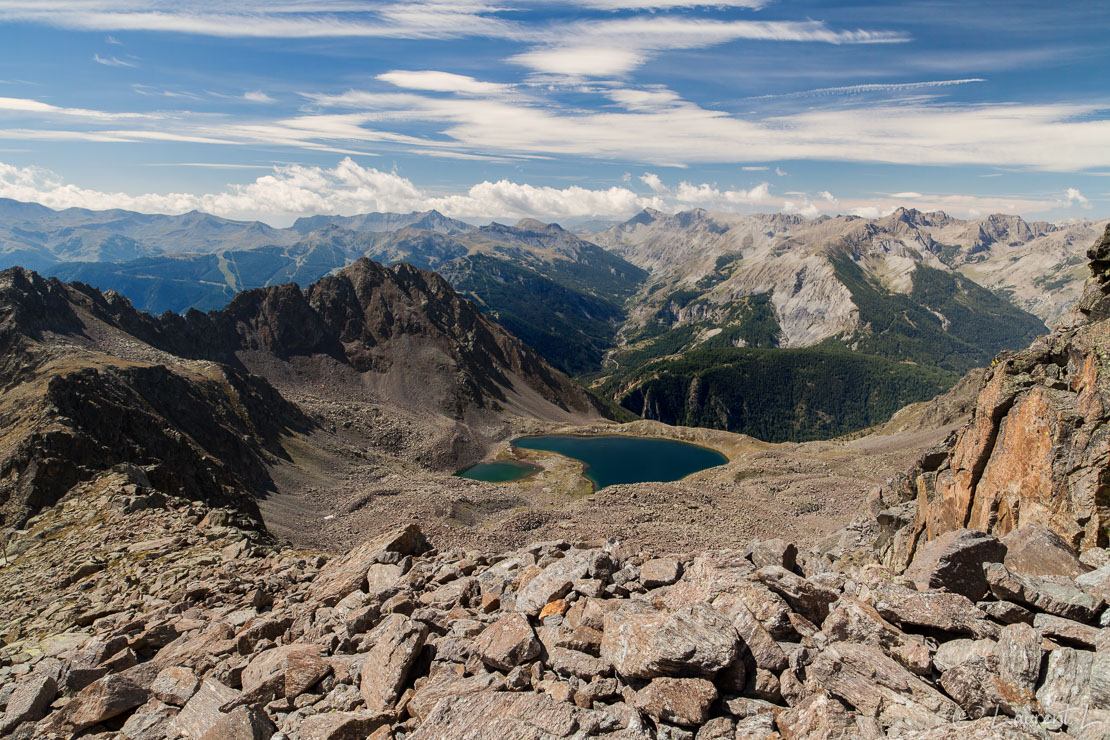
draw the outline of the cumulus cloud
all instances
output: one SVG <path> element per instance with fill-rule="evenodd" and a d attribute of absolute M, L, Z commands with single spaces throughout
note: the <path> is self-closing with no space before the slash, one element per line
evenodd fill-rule
<path fill-rule="evenodd" d="M 348 157 L 332 168 L 297 166 L 278 167 L 250 183 L 231 185 L 222 192 L 205 194 L 174 193 L 133 195 L 120 192 L 103 192 L 66 183 L 57 173 L 37 167 L 17 167 L 0 162 L 0 197 L 39 203 L 54 208 L 80 207 L 94 209 L 120 208 L 151 213 L 178 213 L 199 210 L 231 218 L 256 218 L 283 225 L 298 216 L 314 214 L 351 214 L 378 211 L 406 212 L 433 208 L 459 218 L 534 217 L 553 219 L 587 216 L 625 217 L 645 207 L 662 207 L 663 201 L 655 197 L 644 197 L 626 188 L 589 189 L 580 187 L 556 188 L 504 181 L 478 183 L 461 194 L 432 194 L 396 173 L 361 166 Z"/>
<path fill-rule="evenodd" d="M 698 207 L 722 211 L 743 212 L 780 210 L 809 217 L 847 213 L 872 218 L 892 213 L 902 203 L 892 197 L 873 199 L 838 198 L 826 189 L 810 196 L 802 191 L 783 198 L 773 195 L 767 182 L 747 189 L 722 188 L 714 184 L 683 181 L 670 188 L 656 175 L 647 172 L 639 179 L 653 191 L 649 194 L 637 193 L 627 187 L 589 189 L 577 186 L 557 188 L 503 180 L 481 182 L 460 193 L 435 193 L 421 187 L 397 173 L 363 166 L 346 157 L 334 167 L 282 166 L 249 182 L 230 185 L 220 192 L 204 193 L 132 194 L 100 191 L 68 183 L 57 173 L 37 167 L 19 167 L 0 163 L 0 197 L 40 203 L 53 208 L 126 209 L 149 213 L 183 213 L 194 209 L 232 218 L 257 219 L 284 226 L 299 216 L 317 214 L 352 214 L 376 211 L 406 212 L 435 209 L 453 217 L 476 219 L 533 217 L 551 221 L 585 217 L 626 218 L 644 208 L 674 211 Z M 1056 197 L 1042 200 L 970 195 L 923 195 L 914 205 L 924 211 L 940 210 L 963 218 L 985 213 L 1042 213 L 1060 208 L 1065 202 Z M 1077 191 L 1067 194 L 1070 204 L 1082 206 L 1087 200 Z M 188 166 L 215 166 L 208 163 L 182 163 Z"/>
<path fill-rule="evenodd" d="M 668 192 L 669 188 L 663 184 L 659 176 L 653 173 L 645 173 L 638 179 L 655 192 Z"/>
<path fill-rule="evenodd" d="M 1068 187 L 1065 193 L 1065 201 L 1068 206 L 1078 205 L 1084 208 L 1090 208 L 1090 201 L 1077 189 L 1072 187 Z"/>

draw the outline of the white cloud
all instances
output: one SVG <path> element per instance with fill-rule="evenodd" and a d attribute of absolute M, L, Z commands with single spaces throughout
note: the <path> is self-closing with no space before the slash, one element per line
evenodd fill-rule
<path fill-rule="evenodd" d="M 659 193 L 668 192 L 669 188 L 663 184 L 659 176 L 653 173 L 644 173 L 639 179 L 653 191 Z"/>
<path fill-rule="evenodd" d="M 775 174 L 780 177 L 787 176 L 788 173 L 780 168 L 781 167 L 775 167 Z"/>
<path fill-rule="evenodd" d="M 407 0 L 393 4 L 354 2 L 343 0 L 239 0 L 235 4 L 211 0 L 145 0 L 5 0 L 0 6 L 0 21 L 29 22 L 76 30 L 165 32 L 222 37 L 287 38 L 361 37 L 372 38 L 454 38 L 466 36 L 515 37 L 521 32 L 517 25 L 491 16 L 498 8 L 480 3 Z"/>
<path fill-rule="evenodd" d="M 1091 206 L 1089 200 L 1077 189 L 1072 187 L 1068 187 L 1065 193 L 1065 201 L 1068 206 L 1078 205 L 1084 208 L 1090 208 Z"/>
<path fill-rule="evenodd" d="M 22 168 L 0 163 L 0 197 L 40 203 L 53 208 L 83 207 L 93 209 L 120 208 L 152 213 L 183 213 L 194 209 L 232 218 L 257 218 L 280 224 L 290 223 L 297 216 L 324 213 L 350 214 L 377 211 L 405 212 L 435 208 L 451 216 L 468 218 L 533 217 L 552 219 L 585 216 L 627 217 L 645 207 L 662 207 L 663 201 L 655 197 L 643 197 L 622 186 L 593 190 L 576 186 L 561 189 L 506 181 L 477 183 L 462 194 L 431 194 L 398 174 L 361 166 L 347 157 L 334 168 L 295 166 L 279 167 L 249 183 L 228 186 L 223 192 L 204 194 L 173 193 L 136 195 L 102 192 L 69 184 L 53 171 L 32 167 Z"/>
<path fill-rule="evenodd" d="M 674 199 L 681 203 L 689 203 L 698 204 L 704 207 L 741 204 L 757 204 L 765 202 L 769 196 L 769 187 L 768 183 L 762 183 L 750 189 L 720 190 L 711 184 L 694 184 L 684 181 L 674 191 Z"/>
<path fill-rule="evenodd" d="M 98 63 L 105 66 L 135 68 L 137 65 L 131 62 L 120 59 L 114 56 L 108 57 L 103 57 L 98 54 L 93 54 L 93 60 Z"/>
<path fill-rule="evenodd" d="M 837 95 L 853 95 L 883 93 L 895 93 L 939 88 L 974 83 L 987 82 L 982 78 L 967 78 L 961 79 L 900 83 L 856 84 L 858 85 L 820 88 L 802 91 L 755 96 L 750 100 L 763 99 L 809 97 Z"/>
<path fill-rule="evenodd" d="M 713 6 L 714 7 L 738 7 L 756 10 L 765 7 L 771 0 L 572 0 L 572 4 L 592 8 L 604 10 L 651 10 Z"/>
<path fill-rule="evenodd" d="M 138 119 L 152 119 L 158 117 L 150 114 L 145 114 L 124 112 L 116 113 L 87 109 L 61 107 L 31 99 L 19 98 L 0 97 L 0 113 L 7 112 L 22 114 L 34 114 L 48 116 L 57 116 L 72 117 L 101 120 Z"/>
<path fill-rule="evenodd" d="M 276 102 L 275 99 L 259 89 L 255 91 L 249 91 L 243 94 L 242 98 L 246 101 L 256 103 L 272 103 Z"/>
<path fill-rule="evenodd" d="M 513 89 L 510 85 L 480 81 L 472 77 L 446 72 L 430 70 L 415 71 L 395 70 L 377 76 L 376 78 L 401 88 L 426 91 L 445 92 L 479 95 L 490 95 L 503 93 Z"/>
<path fill-rule="evenodd" d="M 888 197 L 899 199 L 915 199 L 923 197 L 920 193 L 909 191 L 903 192 L 892 194 Z"/>
<path fill-rule="evenodd" d="M 740 168 L 744 171 L 765 171 L 770 168 L 767 166 L 743 166 Z"/>
<path fill-rule="evenodd" d="M 609 21 L 596 21 L 555 28 L 549 34 L 546 46 L 510 57 L 510 61 L 541 73 L 581 77 L 610 77 L 624 75 L 641 65 L 653 54 L 663 51 L 704 48 L 738 40 L 827 43 L 832 44 L 893 43 L 909 40 L 904 34 L 884 31 L 835 30 L 818 21 L 724 21 L 668 16 L 639 16 Z"/>

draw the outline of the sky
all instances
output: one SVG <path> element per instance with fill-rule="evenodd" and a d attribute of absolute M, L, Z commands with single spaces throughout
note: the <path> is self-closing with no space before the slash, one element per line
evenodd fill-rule
<path fill-rule="evenodd" d="M 64 207 L 179 213 L 195 209 L 282 226 L 308 214 L 435 209 L 471 221 L 533 217 L 567 223 L 628 218 L 643 208 L 879 216 L 902 206 L 972 218 L 1002 211 L 1040 220 L 1110 217 L 1110 5 L 1104 0 L 949 0 L 824 2 L 808 0 L 508 0 L 504 2 L 417 0 L 0 0 L 0 196 Z"/>

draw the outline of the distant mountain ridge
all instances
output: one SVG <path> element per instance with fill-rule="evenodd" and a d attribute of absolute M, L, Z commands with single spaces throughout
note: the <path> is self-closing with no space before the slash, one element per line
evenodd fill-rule
<path fill-rule="evenodd" d="M 26 265 L 66 281 L 80 281 L 129 296 L 140 309 L 153 312 L 220 309 L 242 290 L 291 282 L 305 286 L 363 257 L 388 264 L 403 262 L 444 273 L 454 285 L 564 371 L 577 374 L 598 368 L 624 317 L 623 304 L 648 274 L 609 252 L 555 225 L 526 219 L 514 226 L 497 223 L 476 227 L 432 211 L 397 214 L 382 213 L 301 218 L 289 229 L 273 229 L 257 222 L 236 222 L 197 214 L 150 216 L 126 212 L 57 211 L 12 201 L 0 209 L 0 266 Z M 35 228 L 33 244 L 15 243 Z M 534 296 L 549 296 L 551 300 L 537 309 Z"/>

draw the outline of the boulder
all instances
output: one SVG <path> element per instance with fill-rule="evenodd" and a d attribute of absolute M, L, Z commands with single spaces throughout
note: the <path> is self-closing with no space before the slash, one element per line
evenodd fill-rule
<path fill-rule="evenodd" d="M 872 589 L 873 604 L 880 615 L 897 625 L 931 629 L 949 633 L 972 635 L 978 638 L 997 638 L 999 626 L 989 620 L 984 612 L 976 607 L 972 601 L 963 595 L 944 592 L 920 592 L 893 584 L 885 584 Z"/>
<path fill-rule="evenodd" d="M 780 566 L 772 565 L 763 567 L 756 571 L 755 576 L 758 580 L 783 597 L 794 610 L 805 616 L 819 626 L 828 614 L 829 608 L 840 596 L 839 592 L 831 588 L 814 583 L 791 572 Z"/>
<path fill-rule="evenodd" d="M 710 706 L 717 698 L 717 690 L 711 682 L 700 678 L 678 678 L 663 677 L 653 679 L 647 686 L 635 693 L 633 703 L 635 707 L 657 721 L 686 726 L 698 726 L 708 719 Z"/>
<path fill-rule="evenodd" d="M 151 687 L 153 695 L 162 702 L 172 706 L 183 707 L 195 693 L 200 683 L 191 669 L 181 666 L 171 666 L 160 671 L 156 677 Z"/>
<path fill-rule="evenodd" d="M 832 740 L 854 736 L 855 721 L 844 705 L 836 699 L 829 696 L 827 692 L 822 691 L 811 695 L 794 707 L 780 713 L 776 720 L 776 725 L 783 740 Z"/>
<path fill-rule="evenodd" d="M 995 651 L 999 677 L 1005 684 L 1013 687 L 1031 696 L 1035 690 L 1040 675 L 1043 653 L 1041 636 L 1036 630 L 1022 623 L 1005 626 L 1001 632 Z"/>
<path fill-rule="evenodd" d="M 446 738 L 465 738 L 469 740 L 505 740 L 509 738 L 531 738 L 548 740 L 552 738 L 587 737 L 616 729 L 617 721 L 611 714 L 579 708 L 570 703 L 557 701 L 545 694 L 498 692 L 487 691 L 459 696 L 447 697 L 440 700 L 415 732 L 408 735 L 409 740 L 442 740 Z"/>
<path fill-rule="evenodd" d="M 157 673 L 157 666 L 151 663 L 144 663 L 116 674 L 109 674 L 89 685 L 75 696 L 65 708 L 65 723 L 78 731 L 117 716 L 144 704 L 151 697 L 151 686 Z"/>
<path fill-rule="evenodd" d="M 571 589 L 575 581 L 593 575 L 598 572 L 607 572 L 610 566 L 608 556 L 598 550 L 573 551 L 550 564 L 523 586 L 516 595 L 514 611 L 536 617 L 546 604 L 567 594 Z"/>
<path fill-rule="evenodd" d="M 971 717 L 1006 715 L 1014 716 L 1020 707 L 1036 703 L 1031 691 L 1007 683 L 1000 677 L 997 658 L 978 656 L 961 662 L 943 674 L 938 683 Z"/>
<path fill-rule="evenodd" d="M 1037 614 L 1034 621 L 1034 629 L 1042 636 L 1047 637 L 1063 644 L 1090 649 L 1094 649 L 1101 631 L 1100 629 L 1078 622 L 1048 614 Z"/>
<path fill-rule="evenodd" d="M 473 642 L 474 653 L 486 664 L 500 670 L 507 671 L 538 656 L 541 650 L 541 646 L 526 616 L 519 613 L 507 613 L 485 628 Z"/>
<path fill-rule="evenodd" d="M 844 700 L 865 716 L 875 717 L 884 728 L 925 729 L 946 722 L 964 719 L 964 712 L 958 705 L 897 663 L 878 648 L 872 646 L 841 642 L 831 644 L 821 652 L 807 670 L 807 684 L 814 693 L 824 689 Z"/>
<path fill-rule="evenodd" d="M 640 578 L 641 582 L 646 589 L 650 589 L 673 584 L 678 580 L 682 572 L 681 563 L 674 557 L 664 557 L 647 560 L 641 568 Z"/>
<path fill-rule="evenodd" d="M 365 654 L 361 669 L 360 693 L 370 711 L 379 713 L 389 709 L 395 704 L 408 678 L 410 669 L 424 645 L 428 632 L 427 626 L 402 614 L 390 614 L 370 634 L 372 646 Z"/>
<path fill-rule="evenodd" d="M 713 607 L 728 617 L 741 640 L 741 657 L 746 659 L 750 656 L 751 663 L 759 667 L 777 674 L 786 668 L 787 662 L 786 655 L 763 625 L 752 613 L 742 598 L 735 594 L 725 593 L 717 597 L 713 602 Z"/>
<path fill-rule="evenodd" d="M 929 647 L 920 637 L 907 635 L 884 619 L 871 605 L 849 597 L 842 597 L 823 624 L 821 631 L 827 636 L 830 642 L 849 642 L 869 644 L 879 648 L 914 674 L 927 675 L 932 671 L 932 661 Z"/>
<path fill-rule="evenodd" d="M 220 707 L 233 701 L 239 696 L 238 692 L 210 678 L 206 678 L 172 723 L 172 729 L 190 740 L 200 740 L 206 732 L 223 717 Z"/>
<path fill-rule="evenodd" d="M 201 740 L 269 740 L 276 730 L 275 725 L 262 710 L 252 706 L 241 706 L 228 713 L 223 715 L 201 736 Z"/>
<path fill-rule="evenodd" d="M 54 677 L 32 673 L 20 680 L 7 700 L 7 706 L 0 718 L 0 736 L 4 736 L 24 722 L 34 722 L 44 717 L 47 709 L 57 693 L 57 684 Z"/>
<path fill-rule="evenodd" d="M 961 529 L 944 533 L 920 547 L 905 575 L 921 591 L 940 589 L 960 594 L 974 601 L 980 599 L 989 591 L 982 565 L 989 562 L 1001 562 L 1007 553 L 1007 546 L 991 535 L 971 529 Z"/>
<path fill-rule="evenodd" d="M 1040 611 L 1066 618 L 1088 623 L 1093 621 L 1104 602 L 1083 592 L 1064 579 L 1052 579 L 1047 577 L 1024 576 L 1010 572 L 1003 564 L 994 563 L 985 566 L 985 572 L 991 591 L 997 598 L 1014 601 Z"/>
<path fill-rule="evenodd" d="M 1007 534 L 1002 541 L 1007 549 L 1003 564 L 1013 573 L 1029 576 L 1060 576 L 1072 579 L 1091 570 L 1091 568 L 1082 563 L 1073 549 L 1054 531 L 1039 525 L 1028 525 Z"/>
<path fill-rule="evenodd" d="M 795 545 L 780 538 L 775 538 L 753 543 L 744 550 L 744 555 L 758 568 L 769 566 L 781 567 L 789 571 L 796 570 L 798 551 Z"/>
<path fill-rule="evenodd" d="M 637 602 L 631 602 L 620 609 L 605 615 L 600 655 L 623 677 L 648 679 L 665 676 L 678 677 L 710 677 L 737 659 L 740 647 L 737 633 L 727 618 L 710 606 L 699 604 L 668 613 L 656 610 Z"/>
<path fill-rule="evenodd" d="M 471 676 L 461 676 L 448 671 L 435 674 L 419 684 L 407 706 L 407 711 L 422 722 L 441 699 L 504 689 L 506 685 L 504 679 L 495 674 L 481 673 Z"/>
<path fill-rule="evenodd" d="M 997 654 L 998 645 L 996 641 L 988 639 L 976 640 L 963 638 L 945 642 L 938 646 L 933 657 L 933 664 L 938 672 L 943 673 L 965 661 L 980 657 L 994 658 Z"/>
<path fill-rule="evenodd" d="M 378 713 L 362 711 L 351 711 L 329 712 L 306 717 L 301 723 L 299 733 L 300 740 L 363 740 L 376 730 L 391 723 L 395 717 L 390 713 Z"/>
<path fill-rule="evenodd" d="M 345 555 L 332 560 L 324 567 L 314 581 L 309 596 L 314 601 L 326 606 L 333 606 L 349 594 L 358 590 L 366 591 L 368 587 L 367 574 L 375 563 L 394 564 L 407 555 L 416 555 L 428 549 L 428 544 L 417 524 L 411 524 L 403 528 L 354 548 Z"/>
<path fill-rule="evenodd" d="M 1050 652 L 1040 687 L 1036 690 L 1036 697 L 1043 711 L 1061 717 L 1067 713 L 1076 719 L 1087 709 L 1091 708 L 1090 681 L 1094 659 L 1094 653 L 1068 648 L 1058 648 Z"/>

